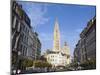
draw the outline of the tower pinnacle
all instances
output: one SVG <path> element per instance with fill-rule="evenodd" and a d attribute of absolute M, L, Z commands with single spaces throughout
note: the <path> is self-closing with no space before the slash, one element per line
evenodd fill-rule
<path fill-rule="evenodd" d="M 53 51 L 60 51 L 60 33 L 59 26 L 57 18 L 56 17 L 54 29 L 54 34 L 53 47 Z"/>

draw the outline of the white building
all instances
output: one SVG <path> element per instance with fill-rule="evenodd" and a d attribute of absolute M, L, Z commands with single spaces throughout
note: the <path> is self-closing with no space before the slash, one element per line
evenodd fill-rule
<path fill-rule="evenodd" d="M 64 54 L 63 54 L 60 52 L 53 52 L 51 51 L 47 56 L 47 61 L 51 64 L 53 64 L 51 65 L 55 67 L 56 66 L 65 66 L 67 62 L 65 59 L 67 59 Z"/>

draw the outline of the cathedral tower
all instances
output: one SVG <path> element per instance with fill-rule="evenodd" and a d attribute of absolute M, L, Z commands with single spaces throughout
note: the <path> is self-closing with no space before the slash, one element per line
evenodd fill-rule
<path fill-rule="evenodd" d="M 68 46 L 67 42 L 64 42 L 64 45 L 62 50 L 64 51 L 62 52 L 68 55 L 70 55 L 70 50 Z"/>
<path fill-rule="evenodd" d="M 53 46 L 53 51 L 60 51 L 60 34 L 59 25 L 57 19 L 56 17 L 54 29 L 54 33 Z"/>

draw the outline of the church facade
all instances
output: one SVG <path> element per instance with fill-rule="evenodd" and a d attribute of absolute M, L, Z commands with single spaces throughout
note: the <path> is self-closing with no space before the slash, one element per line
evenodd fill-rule
<path fill-rule="evenodd" d="M 52 64 L 53 67 L 58 67 L 56 66 L 60 67 L 61 66 L 62 67 L 67 65 L 70 64 L 70 51 L 69 47 L 66 42 L 65 42 L 63 47 L 61 49 L 60 42 L 60 34 L 59 25 L 57 19 L 56 19 L 54 27 L 54 34 L 53 45 L 53 49 L 47 52 L 46 55 L 47 63 L 48 61 L 51 65 Z"/>

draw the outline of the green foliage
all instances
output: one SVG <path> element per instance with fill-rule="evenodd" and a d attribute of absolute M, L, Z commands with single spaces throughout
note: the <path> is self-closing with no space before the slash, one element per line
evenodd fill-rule
<path fill-rule="evenodd" d="M 29 59 L 24 59 L 22 62 L 22 66 L 25 67 L 31 67 L 33 65 L 33 61 Z"/>
<path fill-rule="evenodd" d="M 52 67 L 52 65 L 47 62 L 39 61 L 35 61 L 34 64 L 35 62 L 35 67 L 40 67 L 41 68 L 48 67 Z"/>
<path fill-rule="evenodd" d="M 17 56 L 13 54 L 11 62 L 13 63 L 11 64 L 16 64 L 17 60 Z"/>

